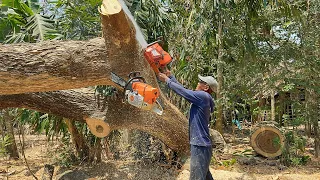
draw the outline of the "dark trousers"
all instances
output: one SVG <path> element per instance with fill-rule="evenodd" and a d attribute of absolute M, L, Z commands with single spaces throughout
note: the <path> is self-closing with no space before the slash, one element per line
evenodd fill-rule
<path fill-rule="evenodd" d="M 190 170 L 190 180 L 213 180 L 212 174 L 210 173 L 209 168 L 210 163 L 212 155 L 212 148 L 210 145 L 209 147 L 201 146 L 191 145 L 191 151 Z"/>

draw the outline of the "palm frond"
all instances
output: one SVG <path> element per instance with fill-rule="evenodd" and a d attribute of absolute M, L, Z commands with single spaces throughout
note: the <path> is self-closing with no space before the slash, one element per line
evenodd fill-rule
<path fill-rule="evenodd" d="M 48 35 L 52 35 L 52 33 L 55 33 L 54 27 L 54 23 L 56 23 L 48 17 L 43 15 L 37 14 L 34 15 L 28 18 L 27 19 L 26 31 L 31 33 L 30 34 L 37 40 L 35 41 L 41 41 L 45 40 Z"/>
<path fill-rule="evenodd" d="M 26 34 L 22 32 L 18 33 L 14 33 L 8 36 L 4 42 L 6 44 L 14 43 L 18 43 L 25 42 Z"/>

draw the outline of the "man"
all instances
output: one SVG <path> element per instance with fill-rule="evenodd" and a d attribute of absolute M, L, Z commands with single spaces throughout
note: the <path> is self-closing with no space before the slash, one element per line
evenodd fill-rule
<path fill-rule="evenodd" d="M 189 136 L 191 151 L 190 174 L 190 180 L 214 180 L 209 170 L 210 163 L 212 154 L 212 145 L 209 132 L 209 125 L 210 115 L 214 109 L 214 103 L 210 93 L 215 92 L 218 86 L 217 81 L 213 77 L 209 76 L 204 77 L 198 74 L 199 81 L 195 90 L 195 91 L 184 88 L 180 83 L 178 83 L 174 76 L 169 71 L 165 73 L 167 74 L 161 73 L 157 74 L 160 81 L 166 82 L 167 86 L 179 95 L 183 97 L 192 104 L 191 105 L 189 117 Z"/>

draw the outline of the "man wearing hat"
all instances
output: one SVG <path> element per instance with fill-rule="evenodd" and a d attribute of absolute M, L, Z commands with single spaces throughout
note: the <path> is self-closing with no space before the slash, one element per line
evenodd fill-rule
<path fill-rule="evenodd" d="M 204 76 L 198 75 L 199 81 L 195 90 L 190 90 L 183 87 L 175 78 L 168 70 L 166 73 L 159 73 L 158 76 L 160 81 L 166 82 L 167 86 L 179 95 L 183 97 L 192 104 L 191 105 L 189 116 L 189 136 L 191 152 L 190 173 L 190 180 L 214 180 L 209 170 L 209 167 L 212 155 L 212 145 L 209 132 L 209 125 L 210 115 L 214 109 L 214 102 L 211 96 L 211 92 L 216 92 L 218 85 L 217 81 L 211 76 Z"/>

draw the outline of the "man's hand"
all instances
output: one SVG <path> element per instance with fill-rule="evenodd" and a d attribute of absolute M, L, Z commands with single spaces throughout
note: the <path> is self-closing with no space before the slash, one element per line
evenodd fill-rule
<path fill-rule="evenodd" d="M 162 67 L 160 71 L 160 72 L 165 74 L 166 76 L 170 77 L 171 75 L 171 71 L 165 66 L 166 67 Z"/>
<path fill-rule="evenodd" d="M 171 75 L 171 71 L 169 71 L 168 68 L 166 72 L 162 72 L 168 77 L 172 76 Z"/>
<path fill-rule="evenodd" d="M 158 76 L 159 80 L 163 82 L 166 82 L 167 79 L 169 79 L 166 74 L 163 73 L 159 73 Z"/>

